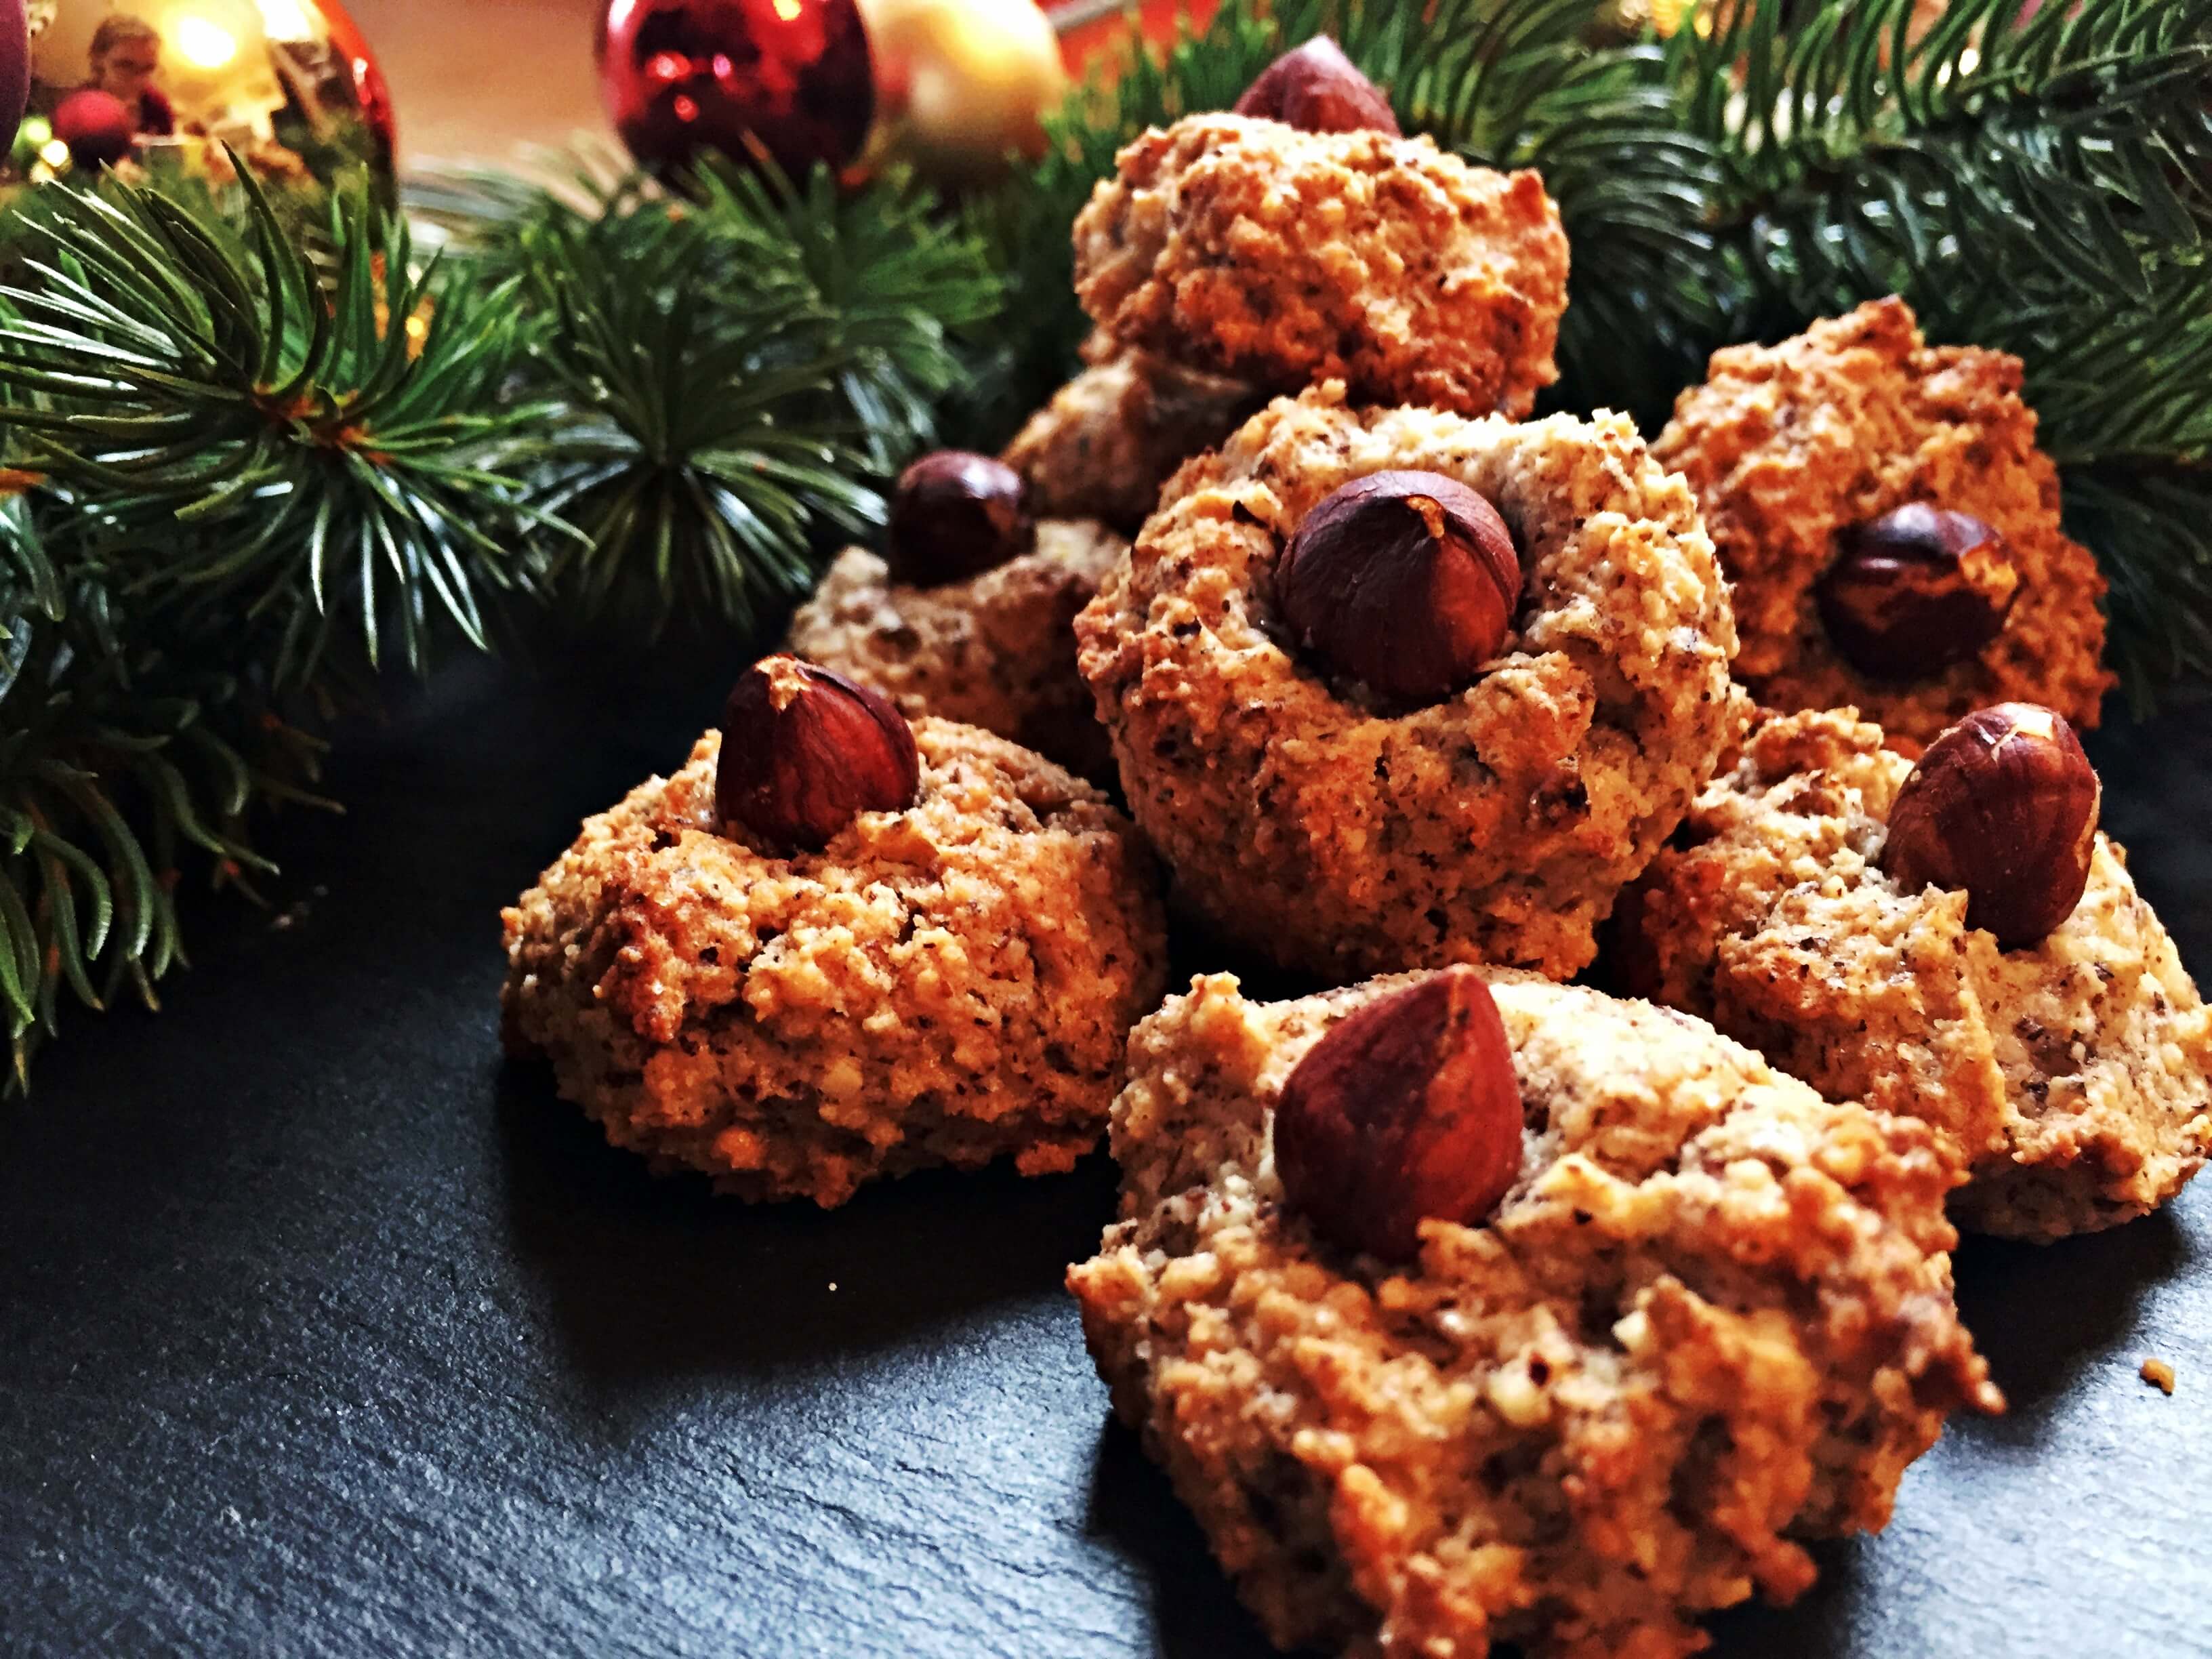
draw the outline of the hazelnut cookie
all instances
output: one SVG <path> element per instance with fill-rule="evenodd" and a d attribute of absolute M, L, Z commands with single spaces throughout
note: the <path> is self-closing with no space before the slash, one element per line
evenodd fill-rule
<path fill-rule="evenodd" d="M 1265 398 L 1243 382 L 1178 367 L 1152 353 L 1121 349 L 1110 348 L 1032 416 L 1002 453 L 1002 459 L 1025 479 L 1031 502 L 1038 513 L 1072 518 L 1094 518 L 1132 535 L 1157 505 L 1160 487 L 1188 457 L 1218 444 L 1259 408 Z"/>
<path fill-rule="evenodd" d="M 930 713 L 997 732 L 1090 778 L 1111 779 L 1111 755 L 1076 666 L 1072 622 L 1126 550 L 1127 543 L 1096 522 L 1045 520 L 1036 526 L 1034 550 L 964 580 L 925 588 L 899 582 L 886 559 L 860 547 L 848 550 L 834 562 L 812 598 L 794 614 L 787 637 L 787 650 L 883 691 L 910 718 Z"/>
<path fill-rule="evenodd" d="M 1510 1186 L 1481 1220 L 1420 1220 L 1416 1258 L 1398 1267 L 1335 1243 L 1310 1219 L 1283 1176 L 1285 1099 L 1321 1045 L 1432 976 L 1411 975 L 1271 1006 L 1246 1001 L 1232 976 L 1200 977 L 1132 1033 L 1127 1084 L 1112 1107 L 1111 1148 L 1124 1173 L 1121 1218 L 1068 1280 L 1115 1410 L 1167 1471 L 1246 1603 L 1276 1643 L 1356 1656 L 1480 1655 L 1509 1642 L 1534 1659 L 1675 1659 L 1707 1645 L 1697 1618 L 1757 1595 L 1784 1602 L 1813 1583 L 1815 1565 L 1797 1540 L 1881 1528 L 1903 1474 L 1955 1407 L 2002 1407 L 1953 1304 L 1943 1194 L 1954 1179 L 1923 1124 L 1821 1097 L 1694 1018 L 1525 975 L 1487 975 L 1520 1097 Z"/>
<path fill-rule="evenodd" d="M 1622 903 L 1610 958 L 1622 988 L 1701 1016 L 1821 1091 L 1928 1120 L 1972 1177 L 1952 1202 L 1963 1226 L 2042 1240 L 2126 1221 L 2170 1199 L 2203 1164 L 2212 1129 L 2212 1021 L 2162 924 L 2135 889 L 2122 850 L 2075 811 L 2065 823 L 2033 823 L 2060 795 L 2057 779 L 1988 768 L 1944 776 L 1958 760 L 1948 733 L 1917 767 L 1848 708 L 1771 718 L 1753 733 L 1737 767 L 1703 792 L 1677 837 Z M 1995 889 L 1950 885 L 1946 854 L 1967 868 L 2000 872 Z M 2002 725 L 2006 708 L 1976 714 L 1961 732 Z"/>
<path fill-rule="evenodd" d="M 1738 345 L 1714 354 L 1707 382 L 1683 392 L 1652 453 L 1690 480 L 1730 583 L 1742 643 L 1735 670 L 1764 705 L 1787 711 L 1855 705 L 1910 751 L 1972 709 L 2006 701 L 2037 702 L 2090 727 L 2113 678 L 2102 665 L 2104 582 L 2092 555 L 2062 532 L 2058 472 L 2035 443 L 2036 416 L 2021 400 L 2020 360 L 1978 347 L 1927 348 L 1908 306 L 1893 298 L 1868 304 L 1775 346 Z"/>
<path fill-rule="evenodd" d="M 1101 182 L 1074 225 L 1077 292 L 1090 316 L 1120 341 L 1188 365 L 1286 392 L 1326 379 L 1343 379 L 1360 401 L 1419 404 L 1468 414 L 1527 414 L 1538 392 L 1558 379 L 1553 354 L 1565 301 L 1568 248 L 1557 210 L 1533 171 L 1504 174 L 1469 166 L 1427 140 L 1370 131 L 1308 132 L 1267 118 L 1211 112 L 1149 131 L 1121 151 L 1115 175 Z"/>
<path fill-rule="evenodd" d="M 1125 819 L 1096 791 L 1039 757 L 975 728 L 926 718 L 912 725 L 905 779 L 911 805 L 855 812 L 815 851 L 795 850 L 726 819 L 716 801 L 722 737 L 708 731 L 673 777 L 651 779 L 585 825 L 578 840 L 502 917 L 509 968 L 501 1002 L 510 1048 L 550 1058 L 560 1091 L 601 1124 L 611 1142 L 647 1155 L 658 1169 L 695 1168 L 737 1195 L 843 1203 L 860 1181 L 944 1164 L 969 1168 L 1008 1154 L 1024 1175 L 1064 1170 L 1096 1144 L 1119 1078 L 1126 1031 L 1162 989 L 1164 930 L 1149 860 Z M 822 805 L 805 798 L 775 804 L 802 824 Z"/>
<path fill-rule="evenodd" d="M 1686 488 L 1653 463 L 1627 419 L 1470 420 L 1429 410 L 1352 410 L 1334 383 L 1272 404 L 1217 451 L 1182 468 L 1133 548 L 1076 623 L 1079 663 L 1109 732 L 1132 813 L 1176 873 L 1179 894 L 1229 939 L 1285 966 L 1337 977 L 1472 960 L 1571 975 L 1594 956 L 1594 926 L 1674 826 L 1740 727 L 1743 708 L 1728 672 L 1735 642 L 1726 592 Z M 1303 544 L 1299 585 L 1285 594 L 1284 565 Z M 1310 520 L 1348 532 L 1299 537 Z M 1357 568 L 1367 547 L 1382 550 L 1372 569 Z"/>

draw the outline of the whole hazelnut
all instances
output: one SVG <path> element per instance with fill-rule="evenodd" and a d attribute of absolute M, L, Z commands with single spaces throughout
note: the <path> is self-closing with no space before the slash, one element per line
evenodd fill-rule
<path fill-rule="evenodd" d="M 1837 555 L 1816 583 L 1815 599 L 1830 641 L 1849 664 L 1870 678 L 1906 681 L 1929 678 L 1976 654 L 2000 633 L 2020 587 L 2019 574 L 2004 538 L 1990 526 L 1966 514 L 1914 502 L 1841 532 Z"/>
<path fill-rule="evenodd" d="M 1418 703 L 1437 702 L 1468 684 L 1503 646 L 1522 585 L 1519 556 L 1507 526 L 1489 501 L 1457 481 L 1430 471 L 1390 471 L 1366 476 L 1339 487 L 1308 514 L 1284 551 L 1275 579 L 1280 611 L 1298 647 L 1385 697 Z"/>
<path fill-rule="evenodd" d="M 1429 1216 L 1470 1225 L 1487 1216 L 1518 1176 L 1523 1112 L 1509 1041 L 1489 988 L 1474 969 L 1456 966 L 1358 1011 L 1335 1025 L 1301 1060 L 1285 1085 L 1273 1118 L 1273 1157 L 1287 1203 L 1330 1242 L 1394 1262 L 1410 1261 L 1419 1254 L 1419 1221 Z"/>
<path fill-rule="evenodd" d="M 1026 503 L 1024 479 L 1012 467 L 994 458 L 970 452 L 938 451 L 923 456 L 906 468 L 895 488 L 890 511 L 886 557 L 898 580 L 916 586 L 935 586 L 974 577 L 1030 551 L 1036 543 L 1034 522 Z"/>
<path fill-rule="evenodd" d="M 726 702 L 715 782 L 719 819 L 779 848 L 819 850 L 864 811 L 903 811 L 914 803 L 919 783 L 919 755 L 907 720 L 881 695 L 837 674 L 784 654 L 758 661 L 738 679 Z"/>
<path fill-rule="evenodd" d="M 1990 932 L 2005 950 L 2033 946 L 2071 915 L 2087 883 L 2100 803 L 2100 783 L 2069 721 L 2053 710 L 2031 704 L 2007 703 L 1978 711 L 1947 730 L 1929 745 L 1899 791 L 1891 810 L 1881 866 L 1904 888 L 1916 892 L 1929 885 L 1968 893 L 1968 924 Z"/>
<path fill-rule="evenodd" d="M 1233 113 L 1273 118 L 1307 132 L 1344 132 L 1370 130 L 1399 137 L 1402 131 L 1388 100 L 1381 90 L 1351 62 L 1331 36 L 1319 35 L 1278 58 L 1259 76 L 1233 106 Z"/>

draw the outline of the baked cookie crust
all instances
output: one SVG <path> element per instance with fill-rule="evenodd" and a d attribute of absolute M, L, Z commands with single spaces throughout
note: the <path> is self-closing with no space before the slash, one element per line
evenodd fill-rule
<path fill-rule="evenodd" d="M 1743 708 L 1728 672 L 1735 642 L 1726 592 L 1686 487 L 1654 465 L 1626 418 L 1471 421 L 1428 410 L 1351 410 L 1334 384 L 1269 406 L 1216 452 L 1184 467 L 1132 551 L 1077 621 L 1080 665 L 1109 731 L 1132 814 L 1176 872 L 1179 893 L 1228 939 L 1284 966 L 1338 977 L 1473 960 L 1571 975 L 1595 955 L 1594 927 L 1680 818 L 1739 727 Z M 1372 704 L 1360 687 L 1333 684 L 1290 649 L 1273 594 L 1274 564 L 1305 514 L 1346 480 L 1394 467 L 1432 471 L 1459 480 L 1494 503 L 1520 544 L 1526 580 L 1522 611 L 1501 653 L 1472 687 L 1440 703 L 1401 713 Z"/>
<path fill-rule="evenodd" d="M 1066 1170 L 1097 1142 L 1119 1079 L 1126 1031 L 1161 992 L 1164 939 L 1151 863 L 1126 821 L 1097 792 L 1039 757 L 974 727 L 926 718 L 914 726 L 921 765 L 918 803 L 903 812 L 864 812 L 818 853 L 782 857 L 717 832 L 714 778 L 720 738 L 710 730 L 673 777 L 647 781 L 613 809 L 587 820 L 576 843 L 502 917 L 509 969 L 501 1004 L 510 1048 L 550 1058 L 561 1093 L 659 1170 L 697 1169 L 736 1195 L 842 1203 L 861 1181 L 941 1164 L 971 1168 L 1006 1154 L 1028 1176 Z"/>
<path fill-rule="evenodd" d="M 1055 517 L 1097 519 L 1125 534 L 1133 535 L 1157 505 L 1161 486 L 1187 459 L 1220 442 L 1263 404 L 1265 396 L 1243 382 L 1178 367 L 1155 354 L 1110 347 L 1102 358 L 1066 386 L 1024 425 L 1000 457 L 1024 477 L 1033 510 Z"/>
<path fill-rule="evenodd" d="M 1923 1124 L 1826 1100 L 1695 1019 L 1510 974 L 1492 987 L 1513 1048 L 1527 1113 L 1520 1178 L 1485 1226 L 1427 1220 L 1419 1265 L 1398 1273 L 1318 1241 L 1284 1199 L 1271 1152 L 1273 1107 L 1294 1066 L 1336 1020 L 1419 977 L 1410 975 L 1273 1006 L 1246 1002 L 1231 976 L 1200 977 L 1132 1033 L 1128 1084 L 1113 1107 L 1112 1147 L 1124 1173 L 1121 1218 L 1068 1279 L 1116 1411 L 1170 1474 L 1241 1594 L 1275 1642 L 1357 1656 L 1480 1655 L 1509 1641 L 1534 1659 L 1672 1659 L 1706 1645 L 1695 1619 L 1758 1594 L 1786 1601 L 1815 1576 L 1799 1538 L 1880 1528 L 1906 1465 L 1934 1442 L 1952 1407 L 2002 1407 L 1953 1306 L 1942 1197 L 1954 1177 Z"/>
<path fill-rule="evenodd" d="M 1851 1097 L 1929 1121 L 1972 1176 L 1952 1206 L 1965 1227 L 2039 1240 L 2119 1224 L 2167 1201 L 2201 1166 L 2212 1138 L 2212 1022 L 2164 927 L 2135 889 L 2121 848 L 2099 833 L 2085 894 L 2070 917 L 2039 945 L 2008 951 L 1966 921 L 1966 894 L 1935 889 L 1907 892 L 1878 867 L 1889 810 L 1911 766 L 1847 709 L 1774 718 L 1754 732 L 1738 766 L 1702 793 L 1680 835 L 1621 907 L 1617 963 L 1624 987 L 1705 1018 L 1832 1097 Z"/>
<path fill-rule="evenodd" d="M 1707 382 L 1683 392 L 1652 453 L 1690 480 L 1732 587 L 1741 647 L 1735 670 L 1765 705 L 1784 711 L 1853 706 L 1914 752 L 1966 713 L 2007 700 L 2042 703 L 2087 730 L 2115 678 L 2100 664 L 2106 626 L 2097 605 L 2106 587 L 2092 554 L 2062 532 L 2057 470 L 2035 444 L 2036 416 L 2021 399 L 2021 363 L 2008 355 L 1976 348 L 1927 348 L 1908 306 L 1893 298 L 1869 303 L 1773 347 L 1737 346 L 1714 354 Z M 1976 656 L 1920 683 L 1870 680 L 1835 653 L 1820 621 L 1814 590 L 1845 526 L 1921 501 L 1974 515 L 2005 536 L 2021 581 L 2003 629 Z"/>
<path fill-rule="evenodd" d="M 1121 151 L 1116 175 L 1101 182 L 1074 225 L 1077 292 L 1090 316 L 1119 340 L 1188 365 L 1290 393 L 1324 379 L 1342 378 L 1362 402 L 1419 404 L 1469 415 L 1528 413 L 1538 391 L 1558 379 L 1553 354 L 1567 291 L 1568 248 L 1557 210 L 1533 171 L 1504 174 L 1468 166 L 1424 137 L 1403 139 L 1373 131 L 1310 134 L 1265 118 L 1211 112 L 1149 131 Z"/>
<path fill-rule="evenodd" d="M 896 584 L 884 559 L 862 548 L 848 549 L 834 562 L 814 595 L 793 615 L 784 648 L 882 692 L 911 719 L 931 714 L 995 732 L 1091 779 L 1111 780 L 1111 754 L 1075 665 L 1072 622 L 1126 550 L 1127 543 L 1094 521 L 1040 520 L 1034 550 L 968 580 L 927 589 Z"/>

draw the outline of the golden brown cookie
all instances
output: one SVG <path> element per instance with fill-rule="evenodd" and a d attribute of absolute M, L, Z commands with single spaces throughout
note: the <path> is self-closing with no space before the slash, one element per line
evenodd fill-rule
<path fill-rule="evenodd" d="M 1953 1407 L 2002 1407 L 1952 1304 L 1943 1195 L 1954 1178 L 1922 1123 L 1827 1101 L 1693 1018 L 1513 975 L 1493 981 L 1526 1111 L 1518 1177 L 1486 1225 L 1425 1220 L 1419 1261 L 1400 1271 L 1328 1243 L 1285 1197 L 1274 1160 L 1274 1108 L 1292 1068 L 1335 1024 L 1419 975 L 1273 1005 L 1250 1004 L 1229 976 L 1200 977 L 1132 1033 L 1128 1084 L 1113 1107 L 1112 1149 L 1124 1172 L 1121 1218 L 1068 1279 L 1117 1413 L 1165 1468 L 1244 1600 L 1277 1644 L 1359 1656 L 1481 1655 L 1506 1642 L 1535 1659 L 1674 1659 L 1705 1647 L 1698 1615 L 1757 1595 L 1787 1601 L 1813 1583 L 1815 1566 L 1797 1540 L 1881 1528 L 1906 1465 L 1932 1443 Z"/>
<path fill-rule="evenodd" d="M 863 812 L 818 852 L 781 857 L 718 830 L 714 793 L 719 734 L 708 732 L 673 778 L 648 780 L 614 809 L 587 820 L 577 842 L 502 917 L 510 968 L 501 1001 L 511 1047 L 549 1057 L 561 1091 L 601 1124 L 611 1142 L 647 1155 L 659 1169 L 698 1169 L 738 1195 L 843 1203 L 860 1181 L 945 1163 L 967 1169 L 1007 1154 L 1024 1175 L 1064 1170 L 1096 1143 L 1117 1084 L 1127 1030 L 1159 996 L 1164 939 L 1152 866 L 1127 823 L 1096 791 L 1038 757 L 978 729 L 926 718 L 913 727 L 921 760 L 920 797 L 908 811 Z"/>
<path fill-rule="evenodd" d="M 1126 550 L 1126 542 L 1094 522 L 1046 520 L 1037 525 L 1036 550 L 969 580 L 925 589 L 895 583 L 884 559 L 862 548 L 848 549 L 832 565 L 813 597 L 794 614 L 787 637 L 787 650 L 880 690 L 911 718 L 929 714 L 994 731 L 1090 778 L 1111 780 L 1111 754 L 1075 665 L 1072 622 Z"/>
<path fill-rule="evenodd" d="M 1187 459 L 1220 442 L 1261 405 L 1263 397 L 1243 382 L 1178 367 L 1153 354 L 1115 348 L 1069 383 L 1027 422 L 1001 457 L 1024 477 L 1034 511 L 1059 517 L 1097 519 L 1133 535 L 1157 505 L 1160 487 Z"/>
<path fill-rule="evenodd" d="M 1533 171 L 1504 174 L 1469 166 L 1422 137 L 1405 139 L 1374 131 L 1307 133 L 1267 118 L 1218 113 L 1191 116 L 1133 141 L 1074 223 L 1077 289 L 1088 313 L 1117 339 L 1182 363 L 1285 392 L 1340 377 L 1361 402 L 1419 404 L 1471 415 L 1528 413 L 1537 392 L 1558 379 L 1553 355 L 1565 303 L 1569 252 L 1557 210 Z"/>
<path fill-rule="evenodd" d="M 1285 965 L 1340 977 L 1462 960 L 1524 966 L 1564 979 L 1591 959 L 1595 925 L 1685 812 L 1736 728 L 1741 709 L 1727 668 L 1735 646 L 1726 594 L 1686 487 L 1653 464 L 1627 419 L 1469 420 L 1427 410 L 1352 410 L 1336 385 L 1273 404 L 1216 452 L 1182 469 L 1133 550 L 1077 622 L 1080 665 L 1108 727 L 1132 812 L 1176 872 L 1179 893 L 1227 937 Z M 1493 503 L 1521 547 L 1525 594 L 1504 647 L 1468 688 L 1429 706 L 1399 710 L 1322 672 L 1287 641 L 1275 593 L 1276 564 L 1302 520 L 1342 483 L 1389 469 L 1424 469 L 1460 482 Z"/>
<path fill-rule="evenodd" d="M 1764 704 L 1784 711 L 1854 705 L 1907 747 L 1923 744 L 1968 711 L 2005 701 L 2051 706 L 2082 727 L 2093 726 L 2113 678 L 2101 665 L 2106 623 L 2097 607 L 2106 586 L 2092 555 L 2062 532 L 2057 471 L 2035 444 L 2036 417 L 2019 397 L 2023 371 L 2017 358 L 1977 348 L 1927 348 L 1905 302 L 1893 298 L 1868 304 L 1773 347 L 1737 346 L 1714 354 L 1708 381 L 1683 393 L 1653 455 L 1689 478 L 1731 585 L 1741 644 L 1735 671 Z M 2000 631 L 1967 659 L 1916 678 L 1869 678 L 1840 655 L 1823 620 L 1815 587 L 1839 552 L 1842 532 L 1911 503 L 1929 503 L 1980 520 L 2002 537 L 2017 580 Z"/>
<path fill-rule="evenodd" d="M 2098 833 L 2085 892 L 2069 917 L 2038 945 L 2008 950 L 1967 921 L 1968 895 L 1930 886 L 1910 890 L 1880 867 L 1889 812 L 1912 763 L 1884 746 L 1882 731 L 1844 709 L 1772 718 L 1754 733 L 1738 767 L 1702 793 L 1681 830 L 1622 907 L 1614 960 L 1624 988 L 1701 1016 L 1832 1097 L 1850 1097 L 1929 1121 L 1972 1173 L 1953 1206 L 1964 1226 L 2040 1239 L 2118 1224 L 2169 1200 L 2202 1164 L 2212 1131 L 2212 1021 L 2164 927 L 2133 886 L 2122 849 Z"/>

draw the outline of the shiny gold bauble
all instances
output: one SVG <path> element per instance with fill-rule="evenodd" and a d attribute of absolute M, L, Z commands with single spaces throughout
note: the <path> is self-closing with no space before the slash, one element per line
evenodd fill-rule
<path fill-rule="evenodd" d="M 871 156 L 910 161 L 926 178 L 952 184 L 984 180 L 1000 170 L 1010 153 L 1036 155 L 1044 142 L 1042 117 L 1064 97 L 1067 82 L 1054 29 L 1034 0 L 859 0 L 874 64 L 878 123 Z"/>

